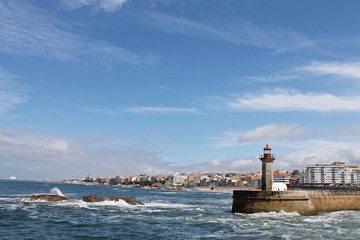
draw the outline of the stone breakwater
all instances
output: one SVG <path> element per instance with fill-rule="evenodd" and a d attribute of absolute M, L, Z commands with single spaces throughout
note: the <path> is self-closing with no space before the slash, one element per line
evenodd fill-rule
<path fill-rule="evenodd" d="M 233 195 L 233 199 L 232 212 L 252 213 L 261 212 L 272 212 L 270 211 L 278 212 L 282 211 L 287 212 L 296 212 L 302 215 L 313 215 L 321 212 L 325 212 L 345 210 L 360 210 L 360 191 L 348 191 L 326 190 L 302 191 L 284 191 L 280 192 L 268 191 L 252 191 L 234 190 Z"/>

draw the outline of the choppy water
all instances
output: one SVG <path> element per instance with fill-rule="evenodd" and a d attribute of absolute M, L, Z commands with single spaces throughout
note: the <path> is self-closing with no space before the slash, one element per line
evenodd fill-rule
<path fill-rule="evenodd" d="M 301 216 L 296 213 L 265 213 L 249 214 L 231 213 L 232 193 L 132 189 L 109 187 L 11 181 L 0 180 L 0 239 L 360 239 L 360 212 L 354 211 L 342 211 L 322 214 L 314 216 Z M 118 202 L 86 203 L 81 200 L 83 195 L 95 195 L 99 197 L 129 197 L 144 202 L 145 205 L 132 206 L 122 201 Z M 24 198 L 33 194 L 62 194 L 75 200 L 59 202 L 34 201 Z"/>

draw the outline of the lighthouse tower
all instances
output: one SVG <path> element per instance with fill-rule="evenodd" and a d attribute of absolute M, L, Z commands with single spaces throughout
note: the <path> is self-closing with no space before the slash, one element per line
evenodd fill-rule
<path fill-rule="evenodd" d="M 273 179 L 273 161 L 275 160 L 275 156 L 271 154 L 271 149 L 267 144 L 265 148 L 262 150 L 264 150 L 264 154 L 262 156 L 261 154 L 259 158 L 262 162 L 262 190 L 265 191 L 272 191 Z"/>

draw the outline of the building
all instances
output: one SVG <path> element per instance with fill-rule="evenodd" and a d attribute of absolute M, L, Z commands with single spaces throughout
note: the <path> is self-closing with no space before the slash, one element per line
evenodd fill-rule
<path fill-rule="evenodd" d="M 331 164 L 320 164 L 310 165 L 306 168 L 303 171 L 300 175 L 299 182 L 302 185 L 336 185 L 343 184 L 347 185 L 354 184 L 358 184 L 358 179 L 357 168 L 353 167 L 348 167 L 345 163 L 341 162 L 334 162 Z"/>
<path fill-rule="evenodd" d="M 174 186 L 179 185 L 180 185 L 184 186 L 187 182 L 186 179 L 187 181 L 187 176 L 183 174 L 176 173 L 174 174 L 173 174 L 172 178 L 172 182 Z"/>
<path fill-rule="evenodd" d="M 285 183 L 287 186 L 290 182 L 291 177 L 292 179 L 292 174 L 288 173 L 274 173 L 274 182 L 277 183 Z"/>

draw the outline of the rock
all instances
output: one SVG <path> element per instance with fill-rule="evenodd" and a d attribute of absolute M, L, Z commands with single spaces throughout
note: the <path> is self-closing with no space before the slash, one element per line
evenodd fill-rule
<path fill-rule="evenodd" d="M 105 199 L 101 197 L 99 198 L 93 195 L 89 195 L 91 196 L 83 196 L 83 201 L 88 202 L 101 202 L 106 200 L 111 201 L 116 201 L 122 200 L 128 203 L 128 204 L 135 205 L 143 205 L 145 204 L 139 201 L 135 200 L 134 200 L 130 198 L 123 198 L 113 197 L 109 197 L 106 199 Z"/>
<path fill-rule="evenodd" d="M 58 201 L 69 200 L 69 198 L 64 196 L 57 195 L 41 194 L 39 195 L 34 195 L 30 196 L 30 199 L 33 200 L 39 200 L 54 201 Z"/>
<path fill-rule="evenodd" d="M 91 196 L 83 196 L 83 201 L 88 202 L 100 202 L 105 201 L 105 199 L 101 197 L 99 198 L 93 195 L 89 195 Z"/>
<path fill-rule="evenodd" d="M 134 200 L 130 198 L 121 198 L 113 197 L 109 197 L 108 200 L 111 201 L 119 201 L 120 199 L 126 202 L 131 205 L 143 205 L 145 204 L 139 201 L 135 200 Z"/>

